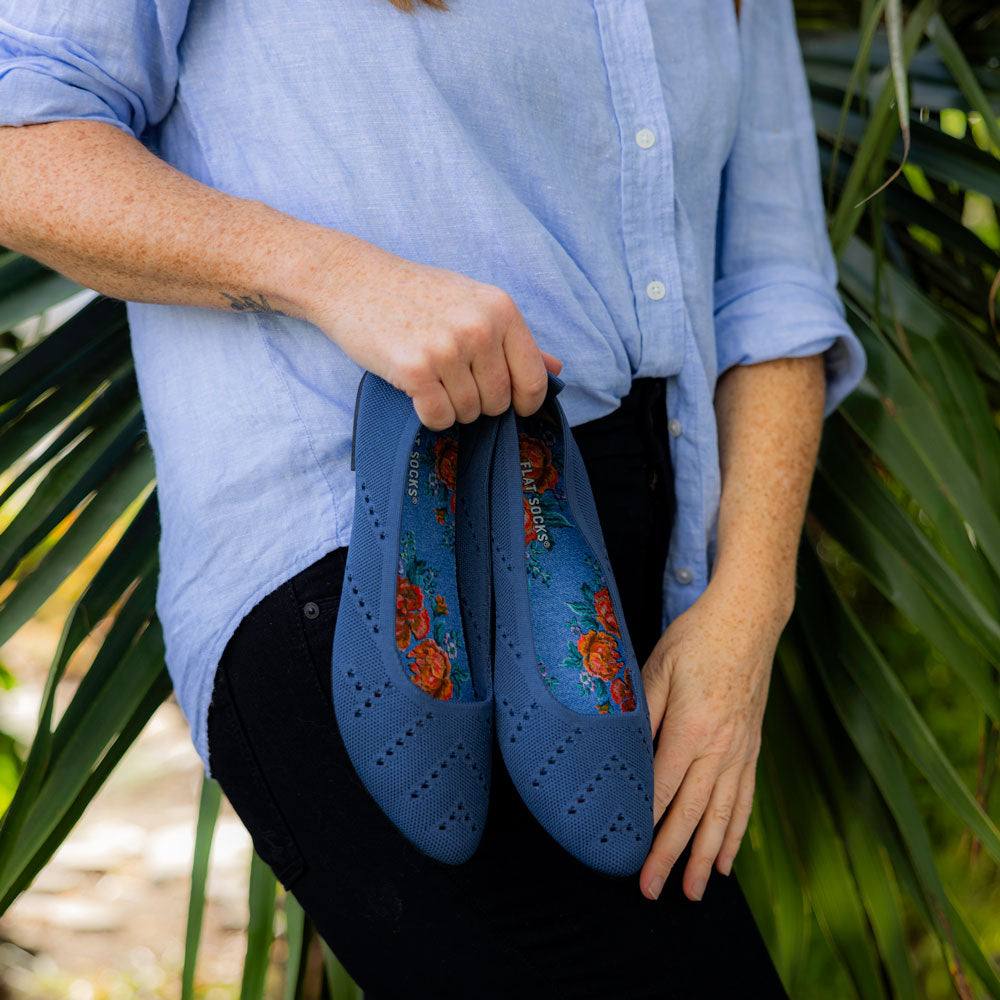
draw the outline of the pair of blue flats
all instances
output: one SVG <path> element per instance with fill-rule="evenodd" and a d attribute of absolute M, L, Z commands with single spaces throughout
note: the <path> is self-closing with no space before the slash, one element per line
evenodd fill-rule
<path fill-rule="evenodd" d="M 642 867 L 653 833 L 653 750 L 649 713 L 585 468 L 557 396 L 564 383 L 550 374 L 544 405 L 529 418 L 508 412 L 435 432 L 422 425 L 408 396 L 369 371 L 358 388 L 352 450 L 356 489 L 353 525 L 332 652 L 332 688 L 336 718 L 353 767 L 380 808 L 413 845 L 442 863 L 461 864 L 476 852 L 487 817 L 495 734 L 505 764 L 524 803 L 551 836 L 582 863 L 607 874 L 628 875 Z"/>

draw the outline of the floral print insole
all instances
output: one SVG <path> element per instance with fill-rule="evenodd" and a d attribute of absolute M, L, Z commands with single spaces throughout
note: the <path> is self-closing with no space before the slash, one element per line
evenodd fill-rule
<path fill-rule="evenodd" d="M 527 578 L 539 672 L 546 686 L 560 702 L 578 713 L 595 714 L 634 711 L 636 704 L 617 619 L 603 571 L 574 521 L 565 496 L 563 435 L 552 414 L 541 411 L 532 416 L 517 418 L 524 511 Z"/>
<path fill-rule="evenodd" d="M 397 573 L 395 638 L 401 661 L 412 682 L 433 697 L 442 700 L 475 700 L 475 694 L 469 671 L 457 593 L 455 554 L 455 488 L 458 442 L 456 429 L 437 432 L 422 427 L 414 440 L 406 472 Z"/>

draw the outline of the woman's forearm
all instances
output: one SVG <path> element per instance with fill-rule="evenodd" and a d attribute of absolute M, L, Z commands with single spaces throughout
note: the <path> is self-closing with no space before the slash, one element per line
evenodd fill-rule
<path fill-rule="evenodd" d="M 796 554 L 821 435 L 825 385 L 822 354 L 799 358 L 782 358 L 750 365 L 735 365 L 718 378 L 715 397 L 722 482 L 715 559 L 712 576 L 730 580 L 749 598 L 757 594 L 776 614 L 790 615 L 794 599 Z"/>
<path fill-rule="evenodd" d="M 482 412 L 500 414 L 512 403 L 519 414 L 534 413 L 545 397 L 548 369 L 557 373 L 562 362 L 540 351 L 517 306 L 503 289 L 448 269 L 409 260 L 352 235 L 295 218 L 255 200 L 236 197 L 200 183 L 153 155 L 137 140 L 110 124 L 72 120 L 0 129 L 0 244 L 31 256 L 84 285 L 117 299 L 241 311 L 276 311 L 314 323 L 353 360 L 409 394 L 423 423 L 434 430 L 473 420 Z"/>
<path fill-rule="evenodd" d="M 346 258 L 359 239 L 303 221 L 256 201 L 229 195 L 198 182 L 152 154 L 141 143 L 113 125 L 79 120 L 0 128 L 0 244 L 27 254 L 82 284 L 114 298 L 242 311 L 274 310 L 305 319 L 305 287 L 310 269 L 322 266 L 329 282 L 341 254 Z"/>

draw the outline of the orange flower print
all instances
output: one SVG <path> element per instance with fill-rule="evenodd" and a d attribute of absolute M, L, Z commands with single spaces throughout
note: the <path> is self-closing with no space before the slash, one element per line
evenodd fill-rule
<path fill-rule="evenodd" d="M 622 712 L 633 711 L 636 707 L 635 697 L 628 670 L 622 677 L 616 677 L 610 684 L 610 694 L 612 699 L 619 707 Z"/>
<path fill-rule="evenodd" d="M 451 666 L 447 653 L 432 639 L 426 639 L 413 648 L 409 653 L 411 676 L 413 683 L 433 697 L 440 700 L 450 700 L 453 694 L 453 686 L 450 676 Z"/>
<path fill-rule="evenodd" d="M 610 703 L 606 701 L 598 704 L 597 707 L 599 714 L 610 714 Z"/>
<path fill-rule="evenodd" d="M 438 524 L 443 525 L 446 523 L 446 512 L 444 508 L 435 508 L 434 511 L 436 519 Z"/>
<path fill-rule="evenodd" d="M 577 642 L 577 648 L 581 655 L 584 667 L 588 673 L 604 681 L 610 681 L 617 673 L 621 666 L 620 656 L 615 638 L 604 632 L 591 630 L 581 635 Z"/>
<path fill-rule="evenodd" d="M 595 594 L 594 602 L 597 620 L 604 629 L 617 637 L 621 636 L 614 608 L 611 601 L 608 586 L 603 586 Z"/>
<path fill-rule="evenodd" d="M 404 650 L 409 645 L 411 638 L 422 639 L 428 634 L 430 625 L 429 613 L 423 606 L 423 594 L 420 588 L 403 577 L 398 577 L 397 584 L 395 632 L 397 647 Z"/>
<path fill-rule="evenodd" d="M 450 491 L 454 491 L 456 484 L 457 450 L 457 440 L 449 435 L 437 438 L 434 444 L 435 464 L 435 470 L 438 477 Z"/>
<path fill-rule="evenodd" d="M 435 613 L 439 615 L 444 615 L 448 614 L 448 609 L 446 600 L 444 595 L 438 594 L 435 598 Z"/>
<path fill-rule="evenodd" d="M 558 481 L 558 472 L 553 464 L 550 451 L 544 442 L 527 434 L 521 433 L 519 437 L 519 444 L 522 478 L 525 490 L 529 492 L 532 487 L 535 493 L 540 494 L 553 488 Z"/>

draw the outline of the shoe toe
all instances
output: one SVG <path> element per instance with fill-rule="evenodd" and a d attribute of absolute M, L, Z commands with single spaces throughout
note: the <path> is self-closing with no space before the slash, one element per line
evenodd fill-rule
<path fill-rule="evenodd" d="M 354 519 L 332 651 L 331 675 L 335 717 L 354 770 L 382 811 L 414 846 L 439 861 L 456 865 L 468 859 L 479 844 L 486 816 L 492 757 L 493 706 L 488 674 L 488 642 L 481 622 L 488 621 L 488 588 L 469 586 L 458 590 L 459 601 L 443 596 L 458 567 L 443 557 L 435 572 L 438 607 L 431 607 L 437 624 L 461 603 L 463 624 L 473 630 L 466 640 L 473 697 L 452 697 L 453 684 L 417 685 L 412 665 L 399 645 L 401 529 L 409 501 L 416 507 L 416 487 L 411 476 L 412 448 L 422 432 L 409 397 L 369 372 L 358 391 L 352 456 L 356 475 Z M 465 519 L 454 519 L 462 559 L 471 564 L 462 571 L 476 577 L 483 557 L 478 539 L 487 533 L 472 510 Z M 427 666 L 429 678 L 446 656 L 431 640 L 429 610 L 408 611 L 406 642 L 427 641 L 441 656 Z M 426 522 L 415 516 L 408 526 L 408 535 L 433 549 L 443 538 L 426 536 Z"/>
<path fill-rule="evenodd" d="M 488 703 L 438 704 L 414 687 L 394 679 L 390 672 L 377 670 L 378 657 L 364 654 L 364 635 L 359 629 L 354 640 L 344 643 L 345 648 L 362 655 L 349 655 L 334 664 L 334 701 L 339 727 L 356 772 L 384 813 L 416 847 L 443 862 L 456 865 L 470 858 L 479 843 L 487 812 L 491 756 L 492 706 Z"/>
<path fill-rule="evenodd" d="M 546 702 L 546 697 L 530 690 L 519 670 L 513 668 L 502 671 L 495 691 L 497 737 L 509 772 L 524 802 L 547 831 L 573 855 L 592 868 L 613 875 L 629 875 L 638 871 L 650 850 L 653 828 L 653 750 L 642 713 L 635 711 L 633 719 L 579 716 L 575 721 Z"/>

